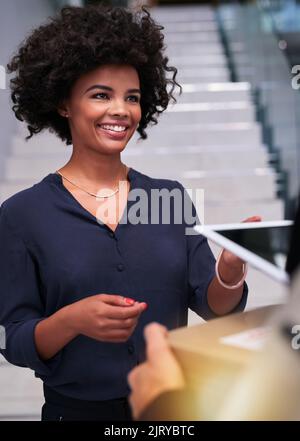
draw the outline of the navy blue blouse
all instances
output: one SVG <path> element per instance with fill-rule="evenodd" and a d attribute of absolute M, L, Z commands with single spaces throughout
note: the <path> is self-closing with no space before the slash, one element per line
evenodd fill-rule
<path fill-rule="evenodd" d="M 0 208 L 0 323 L 6 330 L 6 349 L 0 350 L 4 357 L 12 364 L 33 369 L 36 376 L 63 395 L 85 400 L 104 400 L 126 396 L 129 392 L 126 375 L 138 363 L 144 359 L 143 327 L 152 320 L 161 323 L 170 329 L 186 325 L 189 307 L 205 319 L 215 317 L 207 302 L 207 289 L 214 275 L 215 260 L 205 238 L 200 235 L 186 235 L 184 223 L 141 223 L 134 225 L 130 223 L 119 223 L 114 233 L 108 226 L 98 223 L 96 218 L 83 207 L 64 186 L 60 175 L 51 173 L 32 187 L 18 193 L 6 200 Z M 34 339 L 34 329 L 37 323 L 66 305 L 99 293 L 119 294 L 148 304 L 148 308 L 141 316 L 134 333 L 126 343 L 115 343 L 101 342 L 83 335 L 77 336 L 51 359 L 44 362 L 38 355 Z M 142 188 L 150 195 L 151 189 L 185 189 L 176 181 L 151 178 L 131 168 L 128 173 L 130 190 Z M 235 311 L 244 310 L 248 289 L 245 283 L 243 296 Z M 127 199 L 127 212 L 134 202 Z"/>

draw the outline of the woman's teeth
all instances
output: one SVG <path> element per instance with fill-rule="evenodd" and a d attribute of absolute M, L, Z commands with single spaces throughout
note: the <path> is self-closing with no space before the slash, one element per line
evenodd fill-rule
<path fill-rule="evenodd" d="M 127 128 L 128 127 L 120 126 L 115 125 L 117 126 L 101 125 L 97 125 L 101 128 L 107 130 L 109 130 L 117 132 L 122 132 L 126 130 Z"/>

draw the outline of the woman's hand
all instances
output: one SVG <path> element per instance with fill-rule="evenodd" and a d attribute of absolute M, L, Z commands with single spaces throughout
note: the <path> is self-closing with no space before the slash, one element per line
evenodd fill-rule
<path fill-rule="evenodd" d="M 100 341 L 111 342 L 125 342 L 133 333 L 138 321 L 140 315 L 147 307 L 147 303 L 140 303 L 133 300 L 118 295 L 102 294 L 98 294 L 81 300 L 67 306 L 68 311 L 67 316 L 68 326 L 77 334 L 82 334 Z"/>
<path fill-rule="evenodd" d="M 245 269 L 243 266 L 245 262 L 234 254 L 227 250 L 223 249 L 217 261 L 216 267 L 216 276 L 211 282 L 208 288 L 207 297 L 208 303 L 212 311 L 219 316 L 230 313 L 239 303 L 242 297 L 244 288 L 243 283 L 245 276 Z M 257 222 L 261 221 L 261 216 L 253 216 L 242 222 Z"/>
<path fill-rule="evenodd" d="M 229 251 L 228 250 L 224 250 L 222 256 L 222 258 L 223 264 L 229 267 L 233 270 L 235 270 L 239 271 L 244 263 L 244 261 Z M 259 222 L 262 220 L 260 216 L 252 216 L 242 221 L 243 223 L 252 222 Z"/>
<path fill-rule="evenodd" d="M 134 419 L 139 418 L 141 414 L 150 403 L 157 397 L 164 392 L 178 389 L 182 389 L 185 385 L 185 380 L 181 368 L 171 350 L 167 338 L 168 333 L 165 327 L 156 323 L 151 323 L 145 327 L 144 333 L 146 342 L 146 354 L 147 358 L 145 362 L 134 368 L 128 375 L 128 382 L 132 390 L 129 399 L 132 409 Z"/>

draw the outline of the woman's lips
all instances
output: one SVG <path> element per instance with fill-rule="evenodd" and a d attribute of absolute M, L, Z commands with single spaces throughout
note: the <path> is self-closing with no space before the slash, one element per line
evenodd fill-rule
<path fill-rule="evenodd" d="M 103 134 L 107 136 L 112 139 L 119 140 L 121 140 L 126 137 L 126 135 L 128 128 L 121 132 L 113 131 L 114 130 L 105 129 L 98 125 L 97 124 L 96 130 L 101 134 Z"/>

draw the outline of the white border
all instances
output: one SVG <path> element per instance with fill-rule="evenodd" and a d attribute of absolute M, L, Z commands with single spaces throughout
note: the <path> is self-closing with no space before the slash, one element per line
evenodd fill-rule
<path fill-rule="evenodd" d="M 286 220 L 284 221 L 271 221 L 259 222 L 239 223 L 227 224 L 205 225 L 200 225 L 193 227 L 196 231 L 215 243 L 228 250 L 250 264 L 252 266 L 268 275 L 272 278 L 281 283 L 287 285 L 289 284 L 289 275 L 283 270 L 277 267 L 261 257 L 228 239 L 218 233 L 217 230 L 223 230 L 246 229 L 275 227 L 288 226 L 293 225 L 293 221 Z"/>

